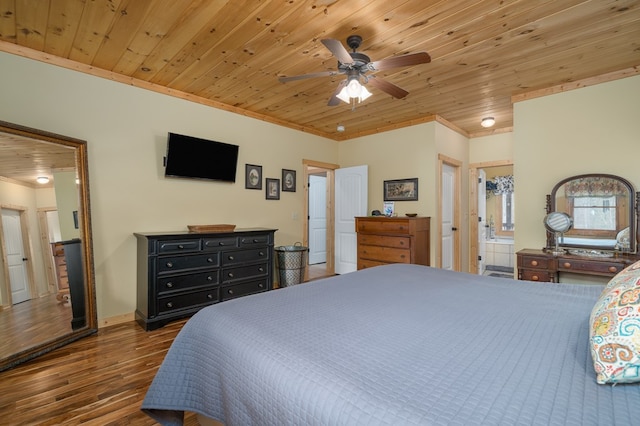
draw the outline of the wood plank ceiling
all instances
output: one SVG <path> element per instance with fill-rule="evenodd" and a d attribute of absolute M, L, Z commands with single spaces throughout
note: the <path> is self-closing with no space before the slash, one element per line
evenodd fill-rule
<path fill-rule="evenodd" d="M 546 89 L 555 91 L 601 81 L 637 74 L 640 68 L 640 1 L 618 0 L 476 0 L 384 0 L 40 0 L 4 0 L 0 2 L 0 50 L 40 60 L 170 94 L 338 140 L 342 140 L 437 119 L 469 137 L 487 133 L 480 125 L 481 117 L 494 116 L 497 123 L 492 132 L 512 129 L 512 97 Z M 354 33 L 364 38 L 360 50 L 374 61 L 408 53 L 429 52 L 431 63 L 380 71 L 374 74 L 410 92 L 404 99 L 396 99 L 369 84 L 373 96 L 353 108 L 345 103 L 331 107 L 326 104 L 344 75 L 340 75 L 280 83 L 278 77 L 337 70 L 337 61 L 320 41 L 329 37 L 343 42 Z M 338 123 L 345 126 L 345 133 L 337 132 Z"/>

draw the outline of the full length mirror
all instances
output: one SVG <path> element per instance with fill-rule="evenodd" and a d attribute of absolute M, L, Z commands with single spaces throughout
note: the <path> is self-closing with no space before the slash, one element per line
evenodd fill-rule
<path fill-rule="evenodd" d="M 623 178 L 614 175 L 602 174 L 586 174 L 567 178 L 556 184 L 547 200 L 547 212 L 565 212 L 573 219 L 573 227 L 563 234 L 559 242 L 560 246 L 594 250 L 611 251 L 618 251 L 628 253 L 635 253 L 637 249 L 637 203 L 635 190 L 630 182 Z M 554 235 L 548 233 L 547 246 L 551 248 L 554 244 Z"/>
<path fill-rule="evenodd" d="M 0 121 L 0 206 L 2 218 L 0 222 L 0 339 L 0 371 L 22 362 L 96 331 L 97 325 L 90 217 L 86 142 L 75 139 Z"/>

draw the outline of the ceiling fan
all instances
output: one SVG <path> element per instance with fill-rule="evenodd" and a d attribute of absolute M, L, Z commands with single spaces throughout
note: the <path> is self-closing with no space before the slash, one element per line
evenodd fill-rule
<path fill-rule="evenodd" d="M 338 59 L 338 70 L 313 73 L 287 77 L 280 77 L 279 81 L 283 83 L 310 78 L 330 76 L 345 74 L 348 78 L 340 83 L 327 104 L 333 106 L 338 105 L 341 99 L 348 103 L 353 99 L 363 100 L 371 95 L 363 85 L 368 83 L 398 99 L 404 98 L 409 92 L 393 84 L 374 75 L 366 75 L 369 73 L 399 67 L 428 63 L 432 60 L 429 55 L 425 52 L 392 57 L 372 62 L 368 56 L 357 51 L 362 42 L 362 37 L 358 35 L 352 35 L 347 38 L 347 44 L 353 51 L 349 52 L 337 39 L 324 39 L 320 41 Z"/>

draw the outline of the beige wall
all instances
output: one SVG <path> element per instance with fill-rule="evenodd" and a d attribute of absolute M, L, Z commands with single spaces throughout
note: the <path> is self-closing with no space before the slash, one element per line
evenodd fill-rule
<path fill-rule="evenodd" d="M 88 152 L 98 311 L 99 319 L 134 313 L 136 301 L 136 243 L 133 232 L 186 230 L 188 224 L 234 223 L 239 227 L 277 227 L 276 244 L 289 244 L 302 240 L 303 185 L 301 181 L 303 158 L 337 164 L 338 156 L 337 142 L 167 96 L 7 54 L 0 52 L 0 94 L 0 120 L 87 140 Z M 162 160 L 166 147 L 167 132 L 176 132 L 240 145 L 237 180 L 235 184 L 163 178 Z M 266 200 L 264 191 L 244 189 L 244 163 L 262 164 L 264 177 L 281 178 L 282 167 L 298 171 L 297 193 L 281 193 L 280 201 Z"/>
<path fill-rule="evenodd" d="M 440 171 L 438 156 L 441 154 L 460 163 L 461 170 L 461 241 L 463 270 L 468 261 L 467 231 L 468 213 L 468 180 L 466 171 L 468 164 L 468 139 L 435 121 L 381 134 L 363 137 L 341 142 L 339 146 L 339 162 L 342 167 L 368 164 L 368 211 L 375 209 L 383 210 L 383 181 L 388 180 L 418 177 L 419 181 L 419 194 L 418 201 L 409 201 L 395 202 L 395 210 L 397 214 L 416 213 L 421 216 L 430 216 L 432 228 L 431 235 L 431 265 L 437 265 L 439 260 L 438 224 L 440 216 L 438 205 L 439 175 Z"/>
<path fill-rule="evenodd" d="M 640 109 L 640 75 L 611 82 L 521 102 L 515 104 L 514 147 L 514 174 L 517 187 L 515 198 L 517 223 L 515 233 L 516 249 L 541 247 L 545 245 L 545 233 L 542 222 L 544 216 L 545 197 L 559 180 L 574 175 L 585 173 L 608 173 L 621 176 L 631 181 L 636 189 L 640 188 L 640 121 L 637 116 Z"/>

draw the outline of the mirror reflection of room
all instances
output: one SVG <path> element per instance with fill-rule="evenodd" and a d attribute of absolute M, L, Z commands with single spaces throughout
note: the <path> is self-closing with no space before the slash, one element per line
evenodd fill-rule
<path fill-rule="evenodd" d="M 76 148 L 0 133 L 0 204 L 2 219 L 0 227 L 1 251 L 0 261 L 3 272 L 0 276 L 0 337 L 4 344 L 0 346 L 0 360 L 11 357 L 20 352 L 67 335 L 87 324 L 84 317 L 85 302 L 83 273 L 73 275 L 69 256 L 73 253 L 81 261 L 81 255 L 77 248 L 81 240 L 80 207 L 76 153 Z"/>

